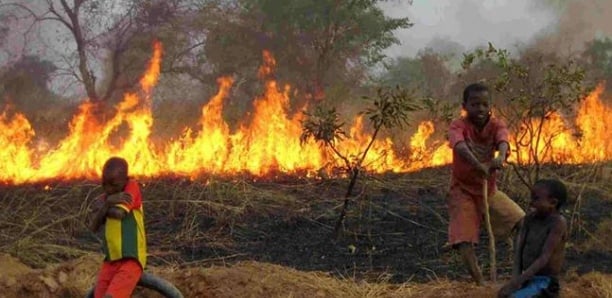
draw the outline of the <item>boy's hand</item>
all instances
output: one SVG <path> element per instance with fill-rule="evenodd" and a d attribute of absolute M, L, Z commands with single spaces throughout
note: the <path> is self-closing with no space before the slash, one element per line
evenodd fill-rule
<path fill-rule="evenodd" d="M 481 177 L 482 178 L 487 178 L 489 175 L 490 167 L 483 163 L 479 163 L 477 167 L 478 173 Z"/>
<path fill-rule="evenodd" d="M 130 195 L 124 192 L 120 192 L 112 195 L 109 195 L 106 200 L 107 205 L 111 205 L 109 206 L 120 204 L 130 205 L 132 203 L 132 199 Z"/>
<path fill-rule="evenodd" d="M 491 164 L 491 169 L 502 169 L 504 165 L 505 157 L 501 156 L 495 157 L 497 158 L 492 159 Z"/>
<path fill-rule="evenodd" d="M 103 207 L 104 207 L 105 202 L 103 198 L 103 195 L 100 195 L 93 199 L 90 206 L 91 208 L 91 210 L 98 210 Z"/>
<path fill-rule="evenodd" d="M 511 294 L 520 288 L 520 283 L 519 285 L 516 279 L 514 279 L 507 283 L 499 290 L 498 295 L 499 298 L 504 297 L 510 297 Z"/>
<path fill-rule="evenodd" d="M 93 202 L 90 210 L 96 211 L 99 210 L 105 206 L 105 201 L 100 198 L 96 198 Z"/>

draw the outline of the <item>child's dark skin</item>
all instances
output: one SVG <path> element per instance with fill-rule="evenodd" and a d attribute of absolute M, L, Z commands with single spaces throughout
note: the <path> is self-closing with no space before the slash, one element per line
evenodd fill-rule
<path fill-rule="evenodd" d="M 481 91 L 479 92 L 471 92 L 467 100 L 463 103 L 463 107 L 467 113 L 469 121 L 480 130 L 484 128 L 488 121 L 490 113 L 490 96 L 488 91 Z M 490 166 L 480 162 L 472 152 L 465 142 L 457 144 L 455 148 L 458 154 L 468 161 L 479 170 L 481 177 L 484 178 L 488 176 L 491 170 L 502 168 L 503 163 L 506 159 L 508 150 L 508 144 L 504 142 L 499 144 L 499 155 L 491 161 Z"/>
<path fill-rule="evenodd" d="M 498 293 L 499 297 L 507 297 L 512 293 L 520 288 L 523 283 L 527 281 L 535 275 L 541 275 L 555 277 L 559 276 L 564 259 L 565 236 L 567 231 L 567 225 L 566 220 L 559 212 L 557 208 L 557 199 L 551 196 L 548 188 L 536 185 L 532 192 L 532 198 L 531 207 L 533 216 L 522 228 L 517 241 L 517 249 L 515 252 L 515 257 L 512 280 L 503 286 Z"/>
<path fill-rule="evenodd" d="M 89 227 L 92 232 L 97 232 L 104 223 L 107 217 L 121 219 L 126 216 L 126 210 L 115 206 L 119 204 L 131 204 L 131 197 L 122 191 L 129 180 L 126 174 L 127 169 L 109 169 L 108 173 L 103 173 L 102 184 L 105 194 L 107 197 L 104 202 L 100 197 L 96 199 L 94 210 L 91 213 L 92 218 Z"/>
<path fill-rule="evenodd" d="M 468 120 L 477 128 L 481 131 L 486 125 L 490 116 L 490 95 L 488 91 L 481 91 L 477 92 L 471 92 L 467 99 L 462 105 L 467 113 Z M 492 170 L 503 168 L 503 163 L 506 159 L 508 150 L 508 144 L 504 142 L 500 143 L 498 147 L 499 155 L 491 161 L 490 165 L 481 162 L 468 146 L 466 142 L 460 142 L 454 148 L 460 156 L 466 160 L 478 170 L 481 178 L 483 179 L 487 178 Z M 462 257 L 464 263 L 469 270 L 471 275 L 478 285 L 482 285 L 484 282 L 477 260 L 473 246 L 470 242 L 459 243 L 457 247 Z"/>

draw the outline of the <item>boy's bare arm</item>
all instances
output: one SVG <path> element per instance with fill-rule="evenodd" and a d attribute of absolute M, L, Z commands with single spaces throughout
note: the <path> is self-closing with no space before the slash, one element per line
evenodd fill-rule
<path fill-rule="evenodd" d="M 556 247 L 561 243 L 564 236 L 566 232 L 566 226 L 565 219 L 559 217 L 556 221 L 548 236 L 543 248 L 542 249 L 542 253 L 521 275 L 516 278 L 515 282 L 519 285 L 523 283 L 528 280 L 535 275 L 547 265 Z"/>
<path fill-rule="evenodd" d="M 119 207 L 114 206 L 110 206 L 107 212 L 107 217 L 118 219 L 120 219 L 124 218 L 127 214 L 127 212 L 123 209 Z"/>
<path fill-rule="evenodd" d="M 467 145 L 468 144 L 464 141 L 460 141 L 462 142 L 457 143 L 454 148 L 459 155 L 466 160 L 473 166 L 479 170 L 483 176 L 487 176 L 489 171 L 488 167 L 487 167 L 477 159 L 475 155 L 472 152 Z"/>
<path fill-rule="evenodd" d="M 93 210 L 89 214 L 89 218 L 90 218 L 88 226 L 91 232 L 97 232 L 104 222 L 106 218 L 106 214 L 108 210 L 108 205 L 103 201 L 101 197 L 98 197 L 94 202 L 94 206 Z"/>
<path fill-rule="evenodd" d="M 508 143 L 504 141 L 500 143 L 499 142 L 498 148 L 499 154 L 499 158 L 503 161 L 505 160 L 508 155 L 509 147 Z"/>
<path fill-rule="evenodd" d="M 524 241 L 526 233 L 526 228 L 524 224 L 524 218 L 522 218 L 520 223 L 521 227 L 520 231 L 517 237 L 516 244 L 514 251 L 514 260 L 512 274 L 512 279 L 520 277 L 521 271 L 522 255 L 524 243 Z"/>
<path fill-rule="evenodd" d="M 503 168 L 503 165 L 506 160 L 507 156 L 508 156 L 509 146 L 507 142 L 503 141 L 503 142 L 499 143 L 497 149 L 499 153 L 498 157 L 494 158 L 491 162 L 491 167 L 494 169 L 499 169 Z"/>
<path fill-rule="evenodd" d="M 109 205 L 106 216 L 108 217 L 117 219 L 121 219 L 127 215 L 127 211 L 123 208 L 116 206 L 121 204 L 126 205 L 130 205 L 132 201 L 132 198 L 130 194 L 123 192 L 121 192 L 114 195 L 108 197 L 107 202 Z"/>
<path fill-rule="evenodd" d="M 125 204 L 130 205 L 132 200 L 130 195 L 125 193 L 118 193 L 120 194 L 111 195 L 106 198 L 106 200 L 102 200 L 101 196 L 96 199 L 96 205 L 90 215 L 89 229 L 93 232 L 97 232 L 104 223 L 107 217 L 121 219 L 126 216 L 127 212 L 123 209 L 114 205 Z"/>

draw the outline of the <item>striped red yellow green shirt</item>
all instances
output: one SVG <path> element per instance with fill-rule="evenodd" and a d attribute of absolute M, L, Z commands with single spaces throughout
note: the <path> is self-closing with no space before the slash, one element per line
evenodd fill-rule
<path fill-rule="evenodd" d="M 127 215 L 123 219 L 106 218 L 103 240 L 103 249 L 105 256 L 105 261 L 114 261 L 127 258 L 132 258 L 137 260 L 144 270 L 146 263 L 146 237 L 144 223 L 144 216 L 141 193 L 137 182 L 133 180 L 129 180 L 124 190 L 128 194 L 132 196 L 132 202 L 129 206 L 123 204 L 115 205 L 127 211 Z"/>

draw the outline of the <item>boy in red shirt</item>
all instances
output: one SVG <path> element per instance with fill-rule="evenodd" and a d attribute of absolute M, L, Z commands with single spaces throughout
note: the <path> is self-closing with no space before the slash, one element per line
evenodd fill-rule
<path fill-rule="evenodd" d="M 94 298 L 113 298 L 130 297 L 142 274 L 146 264 L 146 243 L 141 192 L 137 182 L 128 178 L 128 164 L 123 158 L 113 157 L 105 162 L 102 173 L 102 185 L 105 193 L 98 198 L 95 203 L 96 207 L 91 213 L 92 219 L 89 227 L 95 233 L 104 224 L 103 249 L 105 257 L 99 274 L 94 292 Z"/>
<path fill-rule="evenodd" d="M 449 222 L 449 243 L 454 248 L 458 249 L 465 265 L 476 283 L 482 285 L 483 279 L 474 250 L 474 245 L 478 244 L 481 223 L 484 213 L 484 205 L 482 189 L 484 179 L 487 179 L 488 189 L 488 199 L 492 225 L 495 236 L 507 238 L 516 230 L 525 213 L 520 207 L 503 193 L 497 189 L 495 169 L 501 168 L 508 155 L 509 146 L 508 135 L 508 130 L 503 120 L 492 117 L 490 107 L 491 98 L 488 87 L 479 83 L 468 85 L 464 90 L 462 107 L 467 112 L 466 116 L 455 120 L 451 123 L 448 134 L 450 146 L 453 150 L 453 156 L 451 182 L 448 202 Z M 496 149 L 499 153 L 498 157 L 494 158 Z"/>

